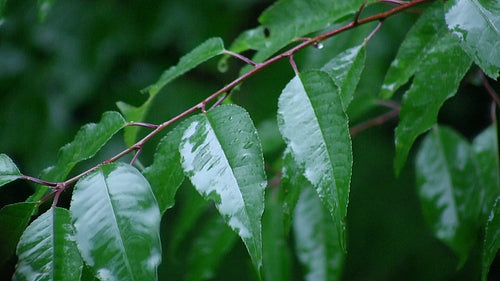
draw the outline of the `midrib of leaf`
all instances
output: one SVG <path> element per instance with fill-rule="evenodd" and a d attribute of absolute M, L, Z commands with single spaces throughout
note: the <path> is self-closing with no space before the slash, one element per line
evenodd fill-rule
<path fill-rule="evenodd" d="M 129 256 L 122 238 L 123 237 L 119 227 L 118 224 L 115 207 L 113 204 L 113 200 L 111 200 L 109 186 L 106 180 L 106 178 L 102 169 L 100 169 L 99 172 L 100 175 L 102 180 L 103 180 L 103 184 L 106 188 L 106 194 L 110 209 L 111 209 L 113 216 L 112 215 L 113 225 L 119 235 L 120 250 L 122 251 L 125 258 L 125 262 L 127 270 L 128 271 L 130 276 L 134 276 L 133 271 L 129 262 Z M 132 280 L 136 280 L 135 278 Z"/>
<path fill-rule="evenodd" d="M 220 139 L 221 139 L 217 134 L 217 132 L 212 125 L 210 117 L 204 113 L 204 117 L 207 119 L 207 123 L 210 127 L 209 134 L 213 134 L 213 135 L 217 141 L 215 143 L 223 156 L 224 161 L 226 165 L 230 167 L 230 173 L 237 186 L 240 187 L 240 183 L 239 183 L 235 174 L 234 173 L 234 167 L 231 163 L 230 159 L 227 157 L 226 153 L 222 147 L 221 144 Z M 238 195 L 243 203 L 245 214 L 246 217 L 249 223 L 251 223 L 251 221 L 248 215 L 247 204 L 245 204 L 245 200 L 241 191 L 242 190 L 239 190 Z M 252 243 L 254 250 L 254 252 L 258 252 L 256 248 L 255 247 L 255 243 Z M 254 234 L 251 229 L 248 229 L 253 237 Z"/>
<path fill-rule="evenodd" d="M 448 163 L 446 156 L 444 152 L 444 148 L 440 133 L 438 128 L 435 128 L 435 132 L 436 138 L 439 148 L 439 155 L 444 161 L 444 166 L 446 173 L 446 181 L 448 185 L 449 188 L 446 189 L 446 194 L 450 195 L 453 212 L 455 220 L 455 222 L 459 224 L 460 222 L 460 218 L 458 213 L 457 210 L 455 199 L 453 192 L 450 188 L 453 188 L 453 182 Z"/>
<path fill-rule="evenodd" d="M 301 86 L 304 94 L 307 98 L 308 106 L 312 109 L 314 117 L 315 123 L 318 124 L 318 128 L 321 135 L 322 141 L 321 146 L 324 147 L 327 153 L 328 161 L 330 167 L 332 172 L 331 177 L 337 189 L 339 188 L 336 181 L 335 177 L 333 173 L 334 167 L 332 167 L 332 155 L 330 155 L 330 150 L 328 149 L 329 147 L 327 143 L 323 129 L 319 120 L 317 117 L 317 113 L 316 109 L 312 104 L 310 100 L 310 98 L 307 94 L 307 92 L 304 87 L 302 81 L 301 82 Z M 340 204 L 339 192 L 333 192 L 336 194 L 334 194 L 336 201 L 336 206 L 339 210 L 341 209 Z M 332 217 L 334 216 L 333 212 L 332 214 L 331 212 Z M 334 206 L 330 206 L 334 208 L 336 207 Z M 328 209 L 332 210 L 334 209 L 330 208 Z"/>
<path fill-rule="evenodd" d="M 473 5 L 477 10 L 478 12 L 490 26 L 493 31 L 500 37 L 500 32 L 497 28 L 496 30 L 494 23 L 489 20 L 485 12 L 480 4 L 473 0 L 467 0 L 472 3 L 472 7 Z"/>

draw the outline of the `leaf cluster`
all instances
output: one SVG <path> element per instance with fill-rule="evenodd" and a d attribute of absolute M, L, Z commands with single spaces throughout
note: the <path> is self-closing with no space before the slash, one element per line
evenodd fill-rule
<path fill-rule="evenodd" d="M 125 100 L 115 103 L 120 112 L 106 111 L 99 122 L 82 126 L 72 141 L 60 148 L 56 162 L 37 177 L 25 175 L 8 155 L 0 153 L 0 186 L 8 186 L 18 179 L 33 182 L 36 190 L 25 201 L 3 206 L 0 210 L 0 264 L 5 264 L 15 254 L 17 262 L 12 276 L 13 280 L 209 280 L 236 274 L 252 280 L 356 280 L 354 259 L 360 255 L 369 256 L 369 249 L 358 242 L 391 243 L 373 232 L 365 234 L 364 229 L 384 228 L 384 216 L 377 223 L 361 218 L 370 216 L 370 208 L 379 209 L 375 198 L 398 198 L 394 206 L 412 204 L 421 232 L 447 253 L 450 271 L 422 273 L 413 280 L 456 278 L 466 271 L 468 280 L 486 280 L 500 246 L 500 168 L 496 111 L 500 105 L 492 81 L 499 77 L 500 53 L 494 52 L 500 45 L 500 5 L 492 1 L 469 0 L 437 1 L 375 1 L 279 0 L 259 16 L 259 26 L 243 32 L 227 48 L 220 37 L 209 38 L 187 53 L 160 75 L 156 82 L 142 90 L 143 97 L 139 106 Z M 163 95 L 169 100 L 179 99 L 169 86 L 217 57 L 220 71 L 237 59 L 245 62 L 236 79 L 158 124 L 148 122 Z M 492 105 L 481 110 L 491 111 L 491 120 L 474 135 L 465 137 L 456 129 L 437 120 L 445 103 L 468 85 L 481 88 L 492 97 Z M 382 73 L 375 74 L 372 65 L 377 53 L 369 49 L 374 39 L 395 15 L 413 17 L 407 25 L 411 27 L 397 47 Z M 379 148 L 378 137 L 367 135 L 357 140 L 358 134 L 397 117 L 392 141 L 394 148 Z M 81 168 L 83 162 L 94 158 L 122 131 L 124 143 L 122 150 L 88 168 Z M 392 195 L 376 189 L 380 181 L 396 185 L 403 182 L 414 188 L 415 196 L 406 202 L 400 187 L 391 189 Z M 258 114 L 258 104 L 247 104 L 253 90 L 261 100 L 270 91 L 274 101 L 266 101 L 265 113 Z M 288 71 L 281 85 L 270 79 L 272 68 L 283 69 L 282 61 Z M 407 278 L 379 270 L 371 279 L 380 280 Z M 144 152 L 157 136 L 161 136 L 150 162 Z M 40 1 L 40 18 L 46 18 L 53 1 Z M 231 274 L 231 257 L 236 254 L 244 267 Z M 392 223 L 399 235 L 413 236 L 400 229 L 413 224 Z M 405 255 L 407 268 L 426 267 Z M 260 74 L 267 80 L 259 86 L 251 86 Z M 328 43 L 338 38 L 350 43 L 345 46 Z M 62 196 L 69 196 L 68 207 L 62 206 Z M 6 4 L 0 1 L 0 15 Z M 388 207 L 390 216 L 399 216 Z M 371 120 L 374 112 L 383 114 Z"/>

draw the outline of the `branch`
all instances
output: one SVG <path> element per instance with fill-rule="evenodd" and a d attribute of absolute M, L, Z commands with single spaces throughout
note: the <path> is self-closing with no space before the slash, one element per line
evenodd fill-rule
<path fill-rule="evenodd" d="M 47 200 L 54 195 L 62 191 L 68 186 L 73 184 L 84 176 L 94 171 L 103 165 L 111 163 L 132 152 L 137 151 L 136 155 L 132 161 L 135 161 L 135 159 L 146 142 L 165 128 L 185 117 L 199 110 L 205 112 L 206 104 L 216 99 L 223 94 L 227 94 L 235 87 L 261 70 L 287 57 L 294 67 L 293 57 L 294 54 L 310 45 L 318 47 L 321 41 L 343 32 L 364 24 L 375 21 L 381 22 L 385 19 L 393 15 L 422 3 L 435 1 L 437 0 L 415 0 L 410 2 L 397 1 L 400 5 L 384 12 L 360 19 L 358 19 L 365 5 L 364 3 L 357 12 L 354 19 L 350 23 L 338 28 L 311 38 L 299 38 L 304 41 L 288 50 L 269 59 L 262 63 L 256 63 L 245 57 L 236 53 L 229 51 L 224 52 L 238 58 L 255 67 L 234 80 L 199 103 L 195 105 L 173 118 L 158 125 L 144 123 L 134 122 L 129 123 L 128 126 L 142 126 L 154 129 L 150 133 L 134 144 L 111 158 L 61 183 L 52 183 L 26 176 L 22 178 L 53 187 L 56 186 L 62 187 L 50 193 L 41 200 L 42 202 Z M 357 126 L 351 129 L 351 133 L 357 133 L 357 131 L 362 130 L 371 124 L 378 124 L 388 118 L 392 118 L 392 115 L 396 115 L 400 110 L 395 110 L 378 118 Z M 216 105 L 221 104 L 218 101 Z M 295 66 L 294 71 L 297 71 Z M 380 27 L 378 26 L 375 31 Z"/>
<path fill-rule="evenodd" d="M 487 78 L 481 70 L 480 72 L 480 77 L 483 83 L 483 85 L 498 107 L 500 107 L 500 99 L 498 96 L 498 95 L 491 85 L 489 83 L 487 79 Z"/>

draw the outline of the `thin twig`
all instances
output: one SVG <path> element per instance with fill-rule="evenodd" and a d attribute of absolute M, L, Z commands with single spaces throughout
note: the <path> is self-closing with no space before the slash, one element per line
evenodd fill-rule
<path fill-rule="evenodd" d="M 230 55 L 243 61 L 247 63 L 248 64 L 255 66 L 258 64 L 254 62 L 250 59 L 242 55 L 228 50 L 224 50 L 224 53 Z"/>
<path fill-rule="evenodd" d="M 148 128 L 155 129 L 159 126 L 155 124 L 154 124 L 139 122 L 135 122 L 134 121 L 127 123 L 126 126 L 137 126 L 144 127 Z"/>
<path fill-rule="evenodd" d="M 360 7 L 356 13 L 353 22 L 358 23 L 360 15 L 366 4 L 366 0 L 365 0 Z"/>
<path fill-rule="evenodd" d="M 487 78 L 481 70 L 480 75 L 480 76 L 484 86 L 488 93 L 499 107 L 500 107 L 500 98 L 499 98 L 497 93 L 496 92 L 489 83 Z"/>
<path fill-rule="evenodd" d="M 96 170 L 102 166 L 116 161 L 125 155 L 133 151 L 141 149 L 146 142 L 165 128 L 185 117 L 199 110 L 205 113 L 206 104 L 217 98 L 221 95 L 229 92 L 238 85 L 261 70 L 285 58 L 289 58 L 294 64 L 292 56 L 297 52 L 308 46 L 316 44 L 328 38 L 366 23 L 374 21 L 381 21 L 393 15 L 422 3 L 435 1 L 437 0 L 414 0 L 393 8 L 387 11 L 360 19 L 358 15 L 349 23 L 341 27 L 308 39 L 286 51 L 273 57 L 262 63 L 256 63 L 238 54 L 226 51 L 227 54 L 232 55 L 254 66 L 254 68 L 234 80 L 225 86 L 209 96 L 199 103 L 186 110 L 173 118 L 158 125 L 154 125 L 154 130 L 133 145 L 114 156 L 91 168 L 61 183 L 61 191 L 74 183 L 84 176 Z M 40 202 L 46 201 L 58 191 L 56 190 L 45 196 Z M 397 115 L 396 110 L 385 115 L 393 114 Z M 352 129 L 356 134 L 356 127 L 363 125 L 362 123 Z M 357 12 L 360 14 L 364 4 Z M 375 120 L 369 123 L 380 122 Z M 294 71 L 298 73 L 295 65 Z M 43 180 L 37 181 L 43 184 Z M 51 182 L 48 186 L 53 186 Z"/>
<path fill-rule="evenodd" d="M 292 54 L 289 58 L 289 62 L 296 76 L 300 75 L 299 74 L 299 72 L 296 64 L 293 58 L 293 56 Z"/>
<path fill-rule="evenodd" d="M 137 149 L 130 163 L 130 165 L 134 165 L 134 164 L 142 150 L 142 147 L 138 148 L 140 149 Z"/>
<path fill-rule="evenodd" d="M 383 23 L 383 20 L 380 20 L 378 24 L 375 28 L 364 40 L 364 44 L 366 45 L 368 41 L 372 38 L 381 27 Z"/>
<path fill-rule="evenodd" d="M 220 99 L 211 106 L 209 110 L 211 110 L 218 106 L 229 96 L 229 92 L 226 92 Z"/>
<path fill-rule="evenodd" d="M 408 3 L 410 3 L 406 1 L 392 0 L 379 0 L 379 2 L 386 3 L 390 3 L 399 5 L 403 5 Z"/>
<path fill-rule="evenodd" d="M 45 181 L 37 178 L 26 175 L 22 175 L 21 178 L 25 180 L 31 181 L 39 184 L 47 186 L 54 187 L 58 185 L 58 183 Z"/>
<path fill-rule="evenodd" d="M 355 126 L 350 129 L 350 133 L 351 137 L 352 137 L 358 133 L 372 127 L 376 126 L 381 125 L 395 117 L 399 114 L 400 110 L 399 109 L 395 109 L 378 117 L 367 121 L 362 123 Z"/>
<path fill-rule="evenodd" d="M 398 103 L 393 101 L 387 100 L 377 100 L 375 103 L 379 105 L 381 105 L 390 108 L 399 110 L 401 107 L 402 106 Z"/>

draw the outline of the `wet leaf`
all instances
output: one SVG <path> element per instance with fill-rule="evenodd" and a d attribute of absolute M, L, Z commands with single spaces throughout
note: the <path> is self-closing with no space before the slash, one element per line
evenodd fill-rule
<path fill-rule="evenodd" d="M 500 164 L 498 150 L 498 140 L 496 126 L 491 126 L 486 129 L 474 139 L 472 146 L 476 159 L 476 167 L 481 188 L 480 192 L 481 196 L 481 201 L 483 206 L 482 215 L 484 221 L 488 218 L 495 200 L 500 194 L 500 177 L 499 173 L 500 169 Z"/>
<path fill-rule="evenodd" d="M 37 1 L 38 11 L 38 20 L 42 22 L 46 20 L 47 16 L 52 8 L 53 5 L 55 4 L 56 0 L 39 0 Z"/>
<path fill-rule="evenodd" d="M 144 175 L 151 185 L 159 206 L 161 214 L 174 205 L 175 201 L 175 195 L 177 190 L 184 180 L 184 174 L 180 160 L 179 145 L 183 134 L 190 122 L 189 118 L 177 126 L 162 139 L 158 145 L 154 157 L 154 161 L 152 165 L 146 168 L 143 172 Z"/>
<path fill-rule="evenodd" d="M 344 253 L 342 248 L 340 247 L 335 224 L 331 219 L 329 213 L 323 206 L 312 188 L 305 188 L 301 195 L 295 210 L 294 223 L 294 227 L 295 245 L 299 261 L 304 268 L 305 274 L 304 279 L 310 281 L 339 280 L 341 274 L 344 258 Z"/>
<path fill-rule="evenodd" d="M 259 19 L 260 26 L 242 33 L 231 45 L 230 50 L 238 53 L 251 49 L 258 50 L 253 59 L 257 62 L 261 62 L 268 58 L 273 54 L 290 43 L 296 38 L 302 37 L 308 34 L 325 28 L 349 15 L 354 17 L 354 13 L 359 9 L 364 0 L 339 1 L 319 0 L 304 1 L 298 0 L 282 0 L 277 2 L 262 13 Z"/>
<path fill-rule="evenodd" d="M 20 178 L 21 174 L 17 167 L 13 162 L 8 156 L 4 154 L 0 154 L 0 187 L 19 178 Z"/>
<path fill-rule="evenodd" d="M 17 249 L 17 254 L 19 258 L 13 280 L 80 280 L 83 264 L 75 242 L 73 227 L 71 227 L 69 210 L 55 207 L 50 209 L 35 220 L 27 227 L 20 239 Z"/>
<path fill-rule="evenodd" d="M 289 148 L 284 151 L 281 184 L 279 190 L 280 196 L 280 200 L 282 203 L 282 208 L 285 230 L 287 234 L 292 223 L 293 216 L 296 205 L 303 188 L 312 187 L 308 180 L 304 176 L 304 171 L 299 168 Z"/>
<path fill-rule="evenodd" d="M 460 40 L 462 46 L 469 56 L 473 58 L 475 63 L 478 64 L 485 73 L 495 80 L 499 76 L 500 64 L 500 54 L 494 50 L 500 49 L 500 1 L 476 0 L 451 0 L 446 2 L 446 22 L 449 28 Z"/>
<path fill-rule="evenodd" d="M 14 254 L 19 239 L 27 226 L 36 207 L 36 203 L 17 203 L 9 205 L 3 206 L 0 212 L 0 228 L 3 231 L 0 231 L 0 266 Z"/>
<path fill-rule="evenodd" d="M 497 255 L 498 251 L 500 248 L 500 197 L 497 197 L 495 201 L 488 220 L 485 231 L 485 236 L 483 248 L 482 265 L 482 281 L 486 281 L 487 277 L 491 264 Z"/>
<path fill-rule="evenodd" d="M 397 54 L 390 66 L 385 77 L 380 94 L 380 98 L 388 99 L 403 85 L 414 75 L 422 61 L 429 51 L 431 51 L 438 42 L 439 39 L 447 33 L 447 28 L 444 21 L 443 4 L 439 2 L 428 8 L 412 27 L 408 33 L 400 46 Z"/>
<path fill-rule="evenodd" d="M 444 127 L 435 127 L 425 138 L 417 155 L 416 168 L 417 184 L 424 217 L 437 238 L 449 246 L 459 256 L 460 266 L 464 263 L 475 241 L 480 224 L 479 219 L 482 208 L 480 194 L 481 187 L 479 184 L 472 150 L 468 142 L 452 130 Z"/>
<path fill-rule="evenodd" d="M 75 227 L 77 244 L 84 260 L 96 272 L 96 276 L 102 280 L 157 280 L 157 268 L 161 259 L 161 249 L 159 232 L 160 218 L 161 220 L 159 209 L 149 184 L 139 171 L 131 166 L 120 163 L 113 163 L 101 167 L 83 178 L 75 185 L 70 208 L 73 223 Z"/>
<path fill-rule="evenodd" d="M 291 279 L 291 258 L 290 251 L 288 247 L 288 242 L 287 235 L 288 231 L 283 223 L 283 211 L 279 197 L 279 189 L 268 189 L 266 196 L 266 208 L 264 212 L 262 221 L 263 227 L 263 259 L 264 263 L 263 270 L 263 280 L 287 281 Z"/>
<path fill-rule="evenodd" d="M 345 220 L 349 196 L 350 182 L 352 170 L 352 148 L 347 117 L 344 111 L 337 87 L 327 73 L 319 71 L 309 71 L 301 74 L 290 81 L 281 94 L 278 104 L 278 123 L 282 135 L 291 151 L 292 155 L 307 179 L 312 183 L 323 203 L 330 212 L 337 226 L 337 234 L 341 241 L 341 245 L 345 247 Z"/>
<path fill-rule="evenodd" d="M 467 55 L 462 50 L 458 44 L 456 38 L 450 34 L 440 38 L 422 61 L 415 75 L 412 86 L 404 95 L 401 107 L 400 120 L 395 132 L 396 155 L 394 162 L 394 167 L 396 174 L 399 174 L 405 163 L 412 145 L 417 137 L 429 129 L 436 123 L 439 110 L 445 101 L 450 97 L 454 96 L 462 79 L 469 68 L 471 61 Z"/>
<path fill-rule="evenodd" d="M 352 100 L 362 72 L 364 68 L 366 54 L 365 45 L 363 44 L 348 49 L 336 56 L 320 69 L 328 73 L 340 90 L 340 94 L 345 109 L 347 109 Z"/>
<path fill-rule="evenodd" d="M 188 270 L 186 280 L 195 281 L 209 280 L 214 278 L 218 267 L 221 266 L 220 261 L 236 242 L 237 236 L 233 230 L 226 225 L 222 217 L 217 215 L 215 216 L 211 216 L 200 228 L 197 236 L 192 243 L 192 248 L 189 254 L 188 263 Z"/>
<path fill-rule="evenodd" d="M 65 145 L 58 151 L 58 157 L 56 165 L 46 169 L 41 173 L 40 178 L 48 181 L 57 182 L 65 180 L 68 175 L 75 165 L 94 156 L 116 133 L 124 127 L 126 123 L 122 116 L 116 112 L 110 111 L 103 114 L 99 123 L 90 123 L 85 125 L 80 128 L 72 142 Z M 35 202 L 41 199 L 49 188 L 47 186 L 37 185 L 37 191 L 26 201 Z"/>
<path fill-rule="evenodd" d="M 221 54 L 224 50 L 224 45 L 221 38 L 210 38 L 182 57 L 177 64 L 164 71 L 156 83 L 143 90 L 149 95 L 145 103 L 138 107 L 133 106 L 122 102 L 117 102 L 117 106 L 124 115 L 127 121 L 134 121 L 138 122 L 143 121 L 146 114 L 154 99 L 158 92 L 170 82 L 209 59 Z M 127 127 L 125 130 L 125 141 L 129 146 L 135 143 L 139 127 Z"/>
<path fill-rule="evenodd" d="M 184 171 L 200 194 L 207 200 L 212 200 L 228 225 L 235 230 L 245 243 L 254 265 L 259 273 L 262 265 L 262 247 L 261 218 L 264 208 L 264 189 L 267 183 L 264 171 L 262 151 L 258 135 L 250 117 L 244 109 L 233 105 L 222 105 L 204 114 L 197 115 L 184 134 L 180 146 L 181 160 Z"/>

